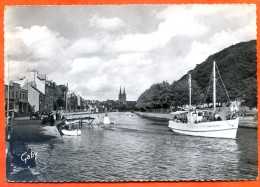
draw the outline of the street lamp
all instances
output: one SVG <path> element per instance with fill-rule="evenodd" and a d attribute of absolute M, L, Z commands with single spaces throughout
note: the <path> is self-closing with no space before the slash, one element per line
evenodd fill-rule
<path fill-rule="evenodd" d="M 9 108 L 10 102 L 9 104 L 10 100 L 9 102 L 10 97 L 9 99 L 10 90 L 9 86 L 10 82 L 9 77 L 9 62 L 10 56 L 8 56 L 7 64 L 7 66 L 8 64 L 7 69 L 8 67 L 7 72 L 8 70 L 7 75 L 8 88 L 7 91 L 7 111 L 6 124 L 8 125 L 9 110 Z"/>

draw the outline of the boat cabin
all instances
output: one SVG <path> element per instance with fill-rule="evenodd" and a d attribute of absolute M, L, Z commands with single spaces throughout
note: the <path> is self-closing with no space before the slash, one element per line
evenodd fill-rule
<path fill-rule="evenodd" d="M 237 117 L 235 112 L 231 113 L 230 113 L 227 115 L 216 113 L 210 110 L 195 110 L 191 111 L 179 111 L 171 113 L 173 121 L 183 123 L 198 123 L 212 121 L 218 121 L 234 119 Z"/>

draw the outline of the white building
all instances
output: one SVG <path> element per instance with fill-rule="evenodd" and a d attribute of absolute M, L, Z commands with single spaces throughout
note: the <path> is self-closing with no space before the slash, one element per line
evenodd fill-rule
<path fill-rule="evenodd" d="M 36 70 L 31 70 L 27 71 L 24 77 L 19 79 L 20 80 L 13 81 L 19 84 L 23 87 L 27 88 L 28 92 L 28 102 L 30 105 L 33 111 L 39 111 L 43 109 L 44 102 L 42 97 L 45 95 L 45 89 L 46 79 L 46 75 L 42 74 L 41 74 Z"/>
<path fill-rule="evenodd" d="M 44 94 L 45 94 L 46 75 L 44 74 L 40 74 L 39 71 L 35 70 L 31 70 L 27 71 L 24 77 L 19 79 L 19 80 L 14 81 L 22 86 L 26 85 L 27 82 L 30 86 L 31 85 L 36 88 L 41 92 Z"/>

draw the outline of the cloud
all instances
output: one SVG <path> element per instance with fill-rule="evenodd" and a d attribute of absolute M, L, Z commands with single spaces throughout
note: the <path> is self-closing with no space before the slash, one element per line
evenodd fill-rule
<path fill-rule="evenodd" d="M 117 30 L 125 26 L 125 24 L 123 20 L 117 17 L 108 18 L 102 17 L 101 17 L 97 14 L 96 14 L 90 19 L 89 20 L 89 26 L 94 28 L 99 29 L 111 31 Z"/>
<path fill-rule="evenodd" d="M 102 61 L 99 57 L 93 57 L 89 58 L 79 58 L 74 60 L 72 64 L 72 69 L 71 71 L 72 75 L 74 73 L 86 72 L 90 72 L 97 71 L 98 70 L 100 65 L 101 65 Z"/>
<path fill-rule="evenodd" d="M 26 60 L 24 59 L 32 60 L 47 59 L 52 58 L 59 54 L 63 53 L 63 48 L 67 46 L 68 41 L 66 40 L 57 33 L 50 30 L 47 27 L 34 25 L 29 28 L 15 27 L 13 32 L 6 32 L 5 37 L 5 53 L 11 57 L 15 57 L 21 60 Z"/>
<path fill-rule="evenodd" d="M 162 5 L 110 6 L 96 6 L 91 9 L 84 6 L 82 10 L 74 7 L 62 7 L 58 9 L 54 7 L 43 8 L 31 7 L 25 9 L 27 13 L 23 12 L 23 18 L 29 17 L 23 22 L 19 16 L 21 7 L 5 12 L 5 52 L 6 60 L 10 61 L 10 77 L 15 78 L 21 77 L 28 68 L 34 68 L 47 75 L 51 79 L 59 84 L 69 83 L 70 90 L 81 94 L 86 99 L 117 99 L 120 86 L 125 86 L 128 100 L 136 100 L 140 94 L 154 83 L 166 80 L 170 83 L 179 78 L 204 60 L 210 55 L 239 42 L 256 39 L 256 5 L 245 5 Z M 61 24 L 65 13 L 69 9 L 74 21 Z M 39 24 L 30 17 L 32 12 L 38 12 L 41 17 L 34 18 Z M 47 17 L 50 12 L 56 16 Z"/>
<path fill-rule="evenodd" d="M 165 18 L 164 22 L 160 23 L 158 30 L 151 33 L 144 34 L 140 33 L 134 34 L 128 34 L 122 37 L 111 43 L 110 48 L 111 49 L 116 52 L 148 52 L 160 47 L 164 46 L 168 42 L 174 37 L 180 35 L 188 37 L 197 37 L 202 35 L 209 30 L 207 26 L 200 23 L 191 17 L 184 14 L 177 17 L 169 14 L 169 17 Z M 161 18 L 160 16 L 157 17 Z"/>
<path fill-rule="evenodd" d="M 83 56 L 93 54 L 98 52 L 102 49 L 102 45 L 101 41 L 96 40 L 93 38 L 82 38 L 73 42 L 73 43 L 68 49 L 67 54 L 74 57 Z"/>

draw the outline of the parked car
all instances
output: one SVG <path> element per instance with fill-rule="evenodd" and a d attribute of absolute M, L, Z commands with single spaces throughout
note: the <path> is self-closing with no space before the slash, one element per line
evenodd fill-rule
<path fill-rule="evenodd" d="M 48 117 L 48 112 L 45 110 L 41 112 L 40 117 L 41 120 Z"/>
<path fill-rule="evenodd" d="M 40 119 L 40 115 L 39 112 L 32 112 L 30 116 L 30 120 L 36 119 L 39 120 Z"/>

